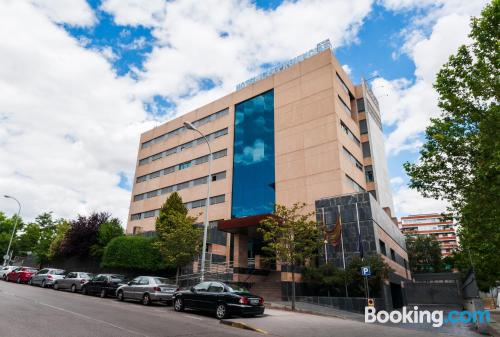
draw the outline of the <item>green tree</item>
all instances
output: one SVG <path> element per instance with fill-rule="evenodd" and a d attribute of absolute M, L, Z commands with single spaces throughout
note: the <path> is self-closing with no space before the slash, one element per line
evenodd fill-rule
<path fill-rule="evenodd" d="M 37 243 L 33 248 L 33 252 L 35 253 L 37 262 L 42 265 L 46 264 L 49 260 L 50 250 L 50 246 L 56 234 L 56 221 L 53 220 L 51 213 L 41 213 L 35 220 L 35 224 L 40 228 L 40 235 L 39 239 Z"/>
<path fill-rule="evenodd" d="M 40 238 L 40 233 L 41 231 L 39 225 L 35 223 L 30 223 L 23 228 L 23 233 L 18 236 L 14 244 L 14 248 L 17 253 L 24 255 L 29 252 L 33 252 Z"/>
<path fill-rule="evenodd" d="M 500 193 L 500 138 L 497 133 L 500 128 L 500 112 L 499 107 L 500 83 L 499 79 L 500 67 L 500 0 L 494 0 L 482 10 L 481 17 L 471 19 L 471 45 L 461 46 L 455 55 L 450 56 L 449 61 L 442 67 L 437 76 L 435 87 L 439 95 L 439 106 L 442 111 L 441 116 L 432 120 L 426 131 L 426 141 L 420 152 L 420 160 L 417 164 L 405 163 L 404 167 L 410 177 L 410 186 L 421 192 L 424 196 L 447 200 L 450 204 L 461 227 L 459 234 L 462 247 L 469 252 L 476 271 L 476 276 L 484 290 L 495 284 L 500 278 L 500 225 L 500 215 L 498 204 Z"/>
<path fill-rule="evenodd" d="M 313 213 L 304 213 L 305 203 L 296 203 L 292 207 L 288 207 L 281 205 L 276 205 L 273 215 L 268 217 L 261 221 L 258 231 L 263 237 L 264 244 L 263 251 L 272 255 L 269 259 L 275 258 L 283 265 L 290 266 L 292 275 L 292 310 L 295 310 L 295 270 L 299 265 L 304 265 L 306 261 L 311 261 L 317 253 L 322 244 L 320 237 L 321 232 L 316 222 L 312 220 Z"/>
<path fill-rule="evenodd" d="M 406 240 L 406 245 L 410 267 L 412 272 L 420 273 L 423 272 L 438 272 L 442 270 L 441 251 L 439 243 L 434 236 L 419 235 L 415 237 L 409 235 Z"/>
<path fill-rule="evenodd" d="M 318 267 L 314 266 L 307 266 L 302 272 L 302 281 L 314 287 L 321 295 L 345 296 L 345 281 L 347 276 L 344 270 L 336 267 L 333 264 L 330 263 L 324 264 Z"/>
<path fill-rule="evenodd" d="M 389 278 L 389 274 L 393 271 L 384 261 L 379 255 L 371 255 L 362 259 L 358 256 L 353 257 L 346 269 L 349 291 L 349 295 L 352 296 L 365 297 L 364 277 L 361 274 L 361 267 L 366 266 L 370 266 L 371 271 L 371 275 L 368 279 L 368 283 L 370 290 L 370 297 L 380 297 L 380 287 L 383 281 Z"/>
<path fill-rule="evenodd" d="M 181 267 L 193 261 L 199 253 L 201 242 L 202 230 L 194 225 L 195 218 L 188 216 L 188 211 L 184 205 L 180 196 L 175 192 L 170 195 L 161 208 L 155 226 L 157 235 L 156 246 L 162 254 L 166 265 L 171 266 L 176 268 L 176 283 L 178 283 L 178 279 Z"/>
<path fill-rule="evenodd" d="M 90 251 L 92 256 L 100 258 L 103 254 L 104 249 L 109 242 L 113 239 L 120 236 L 124 236 L 124 231 L 120 221 L 116 218 L 112 218 L 104 223 L 100 226 L 97 235 L 97 242 L 92 246 Z"/>
<path fill-rule="evenodd" d="M 0 253 L 2 256 L 6 253 L 13 230 L 17 220 L 18 220 L 16 228 L 16 233 L 21 232 L 25 225 L 22 219 L 18 219 L 16 214 L 11 217 L 7 217 L 4 213 L 0 212 Z M 15 246 L 15 240 L 13 240 L 13 246 L 11 246 L 11 250 L 14 250 L 13 257 L 17 252 Z M 17 237 L 15 233 L 14 238 Z"/>
<path fill-rule="evenodd" d="M 70 228 L 71 225 L 69 221 L 62 219 L 57 222 L 57 223 L 55 227 L 55 234 L 53 239 L 51 243 L 50 242 L 48 257 L 50 261 L 56 257 L 61 255 L 60 251 L 61 243 L 62 243 L 64 239 L 66 234 Z"/>
<path fill-rule="evenodd" d="M 137 269 L 147 271 L 155 271 L 165 268 L 165 263 L 159 250 L 154 243 L 154 239 L 142 236 L 118 236 L 111 240 L 104 249 L 102 261 L 101 265 L 104 267 L 112 267 L 132 269 Z"/>

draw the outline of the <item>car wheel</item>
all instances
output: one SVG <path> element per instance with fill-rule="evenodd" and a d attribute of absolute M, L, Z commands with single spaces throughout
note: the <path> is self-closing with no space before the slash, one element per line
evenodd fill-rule
<path fill-rule="evenodd" d="M 6 275 L 3 275 L 2 277 L 4 281 L 7 281 L 7 279 Z"/>
<path fill-rule="evenodd" d="M 71 287 L 71 292 L 74 293 L 76 292 L 76 286 L 74 283 Z"/>
<path fill-rule="evenodd" d="M 142 304 L 146 306 L 150 305 L 151 303 L 151 299 L 149 294 L 144 294 L 142 300 Z"/>
<path fill-rule="evenodd" d="M 184 307 L 183 300 L 180 298 L 176 298 L 174 302 L 174 310 L 179 312 L 184 311 Z"/>
<path fill-rule="evenodd" d="M 31 277 L 30 280 L 29 279 L 28 284 L 32 286 L 33 284 Z"/>
<path fill-rule="evenodd" d="M 43 288 L 46 288 L 46 282 L 44 279 L 41 284 L 42 289 Z"/>
<path fill-rule="evenodd" d="M 88 295 L 88 292 L 87 287 L 83 286 L 82 289 L 82 294 L 84 295 Z"/>
<path fill-rule="evenodd" d="M 218 304 L 216 308 L 216 316 L 218 319 L 222 319 L 226 318 L 227 314 L 227 309 L 226 305 L 221 303 L 222 304 Z"/>
<path fill-rule="evenodd" d="M 107 296 L 106 291 L 105 289 L 102 289 L 100 293 L 100 297 L 103 298 L 105 298 Z"/>
<path fill-rule="evenodd" d="M 21 283 L 21 279 L 19 276 L 16 281 L 16 283 L 20 284 Z"/>
<path fill-rule="evenodd" d="M 59 290 L 59 286 L 57 282 L 55 282 L 53 286 L 53 290 Z"/>

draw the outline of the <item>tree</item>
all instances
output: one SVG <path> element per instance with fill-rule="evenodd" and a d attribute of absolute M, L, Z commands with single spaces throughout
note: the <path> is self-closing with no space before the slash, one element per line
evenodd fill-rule
<path fill-rule="evenodd" d="M 438 272 L 442 270 L 441 251 L 439 243 L 434 236 L 429 236 L 419 235 L 415 237 L 408 236 L 406 240 L 406 245 L 410 267 L 412 272 L 420 273 L 423 272 Z"/>
<path fill-rule="evenodd" d="M 22 231 L 24 224 L 22 220 L 17 218 L 17 215 L 13 215 L 11 218 L 7 217 L 4 213 L 0 212 L 0 253 L 2 256 L 6 253 L 12 233 L 12 232 L 17 221 L 16 232 Z M 11 250 L 15 250 L 15 246 L 11 246 Z M 13 244 L 16 242 L 14 240 Z"/>
<path fill-rule="evenodd" d="M 24 255 L 29 252 L 33 252 L 40 238 L 40 228 L 38 224 L 34 223 L 30 223 L 23 228 L 23 233 L 18 236 L 14 244 L 14 250 L 20 254 Z"/>
<path fill-rule="evenodd" d="M 110 214 L 105 212 L 97 213 L 95 212 L 88 216 L 79 215 L 76 220 L 72 220 L 70 227 L 61 243 L 60 251 L 63 256 L 68 256 L 89 257 L 91 247 L 96 244 L 99 230 L 102 225 L 110 220 Z"/>
<path fill-rule="evenodd" d="M 494 0 L 482 10 L 481 17 L 471 19 L 471 45 L 461 47 L 440 70 L 436 78 L 435 87 L 439 95 L 439 106 L 442 111 L 440 118 L 431 119 L 431 124 L 426 130 L 426 141 L 421 150 L 419 164 L 405 163 L 404 167 L 410 177 L 410 187 L 416 189 L 425 196 L 448 200 L 461 226 L 459 234 L 462 247 L 470 253 L 470 258 L 475 267 L 477 278 L 483 286 L 483 291 L 493 285 L 500 277 L 500 225 L 500 213 L 497 205 L 500 194 L 500 138 L 497 133 L 500 128 L 500 111 L 499 107 L 500 83 L 498 79 L 500 64 L 499 50 L 500 26 L 500 0 Z"/>
<path fill-rule="evenodd" d="M 344 270 L 335 266 L 331 262 L 318 267 L 314 266 L 307 266 L 302 272 L 302 281 L 313 286 L 319 293 L 319 294 L 331 296 L 345 296 L 345 286 L 346 274 Z"/>
<path fill-rule="evenodd" d="M 291 268 L 292 278 L 292 310 L 295 310 L 295 270 L 300 264 L 304 264 L 307 260 L 312 260 L 317 253 L 322 244 L 320 238 L 321 236 L 320 229 L 315 221 L 311 220 L 313 213 L 304 213 L 305 203 L 296 203 L 292 207 L 288 207 L 281 205 L 276 205 L 273 215 L 268 217 L 261 221 L 258 231 L 263 237 L 264 244 L 263 251 L 272 254 L 282 265 L 286 265 Z"/>
<path fill-rule="evenodd" d="M 361 274 L 361 267 L 366 266 L 370 266 L 371 271 L 371 275 L 368 279 L 368 283 L 370 290 L 370 296 L 375 297 L 380 297 L 380 286 L 384 280 L 389 279 L 389 274 L 393 271 L 384 261 L 379 255 L 375 254 L 376 255 L 371 255 L 363 259 L 358 256 L 354 256 L 346 268 L 346 271 L 350 296 L 365 297 L 364 277 Z"/>
<path fill-rule="evenodd" d="M 171 266 L 176 268 L 176 283 L 178 283 L 178 279 L 181 267 L 193 261 L 195 257 L 199 254 L 201 242 L 202 230 L 194 226 L 195 218 L 188 216 L 188 211 L 184 205 L 180 196 L 175 192 L 170 195 L 161 208 L 155 225 L 157 236 L 156 246 L 162 254 L 166 265 Z"/>
<path fill-rule="evenodd" d="M 124 231 L 119 220 L 116 218 L 112 218 L 101 225 L 98 231 L 97 236 L 97 243 L 91 246 L 91 254 L 92 256 L 100 258 L 103 254 L 104 249 L 109 242 L 113 239 L 120 236 L 124 236 Z"/>
<path fill-rule="evenodd" d="M 71 226 L 70 222 L 66 220 L 62 219 L 57 222 L 57 223 L 55 227 L 55 234 L 53 239 L 51 243 L 50 242 L 48 257 L 50 261 L 56 257 L 61 255 L 61 245 L 65 237 Z"/>
<path fill-rule="evenodd" d="M 47 263 L 49 260 L 50 250 L 50 246 L 56 234 L 56 221 L 53 220 L 51 213 L 42 213 L 35 219 L 35 223 L 40 229 L 40 235 L 39 239 L 37 243 L 33 248 L 33 252 L 35 253 L 37 262 L 42 265 Z"/>
<path fill-rule="evenodd" d="M 132 269 L 138 269 L 148 271 L 154 271 L 162 269 L 166 266 L 159 250 L 154 243 L 154 239 L 142 236 L 118 236 L 111 240 L 104 249 L 102 261 L 101 265 L 104 267 L 114 267 Z"/>

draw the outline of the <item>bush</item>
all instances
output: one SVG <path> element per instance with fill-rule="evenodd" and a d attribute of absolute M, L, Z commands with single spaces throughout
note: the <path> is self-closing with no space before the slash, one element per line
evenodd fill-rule
<path fill-rule="evenodd" d="M 155 239 L 141 236 L 120 236 L 111 240 L 105 248 L 101 265 L 104 267 L 109 267 L 147 270 L 152 271 L 166 268 L 159 250 L 155 247 L 154 242 Z"/>

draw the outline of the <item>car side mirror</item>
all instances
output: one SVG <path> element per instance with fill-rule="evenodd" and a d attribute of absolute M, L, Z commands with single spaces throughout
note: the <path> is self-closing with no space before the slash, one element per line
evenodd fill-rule
<path fill-rule="evenodd" d="M 191 286 L 190 291 L 194 293 L 196 292 L 196 289 L 193 287 L 192 288 Z"/>
<path fill-rule="evenodd" d="M 130 286 L 133 284 L 130 280 L 128 283 L 127 281 L 127 285 Z"/>

